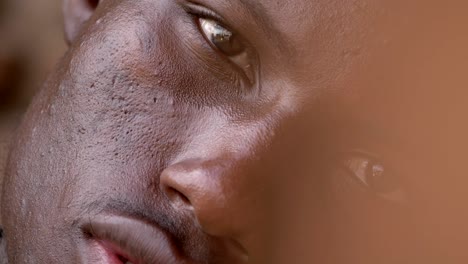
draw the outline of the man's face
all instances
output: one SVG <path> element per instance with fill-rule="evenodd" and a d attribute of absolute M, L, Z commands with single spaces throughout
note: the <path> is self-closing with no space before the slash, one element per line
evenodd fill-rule
<path fill-rule="evenodd" d="M 422 30 L 428 21 L 413 16 L 417 7 L 403 3 L 392 4 L 369 1 L 210 1 L 125 1 L 103 0 L 95 8 L 87 1 L 65 1 L 66 21 L 71 48 L 33 102 L 22 125 L 10 159 L 4 191 L 2 212 L 10 259 L 14 262 L 69 263 L 243 263 L 342 262 L 370 263 L 382 256 L 394 256 L 379 262 L 401 263 L 402 259 L 420 257 L 440 236 L 425 233 L 433 223 L 420 224 L 417 219 L 427 219 L 438 205 L 431 195 L 437 186 L 444 193 L 448 187 L 438 184 L 437 177 L 447 167 L 446 147 L 439 137 L 447 135 L 440 110 L 447 105 L 433 91 L 433 83 L 419 83 L 422 74 L 438 71 L 436 67 L 416 71 L 429 49 L 421 49 L 420 37 L 432 40 L 431 32 Z M 407 249 L 416 243 L 416 250 Z"/>

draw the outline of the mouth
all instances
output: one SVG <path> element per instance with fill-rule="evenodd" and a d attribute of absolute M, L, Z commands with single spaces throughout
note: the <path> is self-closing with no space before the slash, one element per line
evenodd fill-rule
<path fill-rule="evenodd" d="M 115 264 L 134 264 L 157 263 L 192 263 L 177 253 L 177 249 L 169 236 L 162 229 L 144 222 L 126 217 L 110 215 L 96 217 L 85 223 L 82 227 L 83 232 L 89 236 L 90 240 L 89 246 L 90 254 L 87 258 L 92 258 L 90 263 Z"/>

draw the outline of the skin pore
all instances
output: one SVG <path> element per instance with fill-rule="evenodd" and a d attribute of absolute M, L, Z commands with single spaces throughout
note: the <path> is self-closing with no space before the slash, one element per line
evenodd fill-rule
<path fill-rule="evenodd" d="M 8 164 L 1 209 L 10 263 L 241 263 L 405 263 L 440 263 L 441 258 L 454 264 L 463 259 L 461 245 L 464 238 L 463 183 L 458 170 L 441 180 L 449 166 L 447 137 L 459 129 L 446 127 L 448 101 L 440 91 L 441 83 L 451 79 L 444 88 L 458 87 L 459 73 L 447 69 L 465 45 L 466 40 L 438 42 L 458 35 L 461 25 L 457 11 L 427 2 L 422 6 L 406 2 L 303 0 L 284 1 L 250 0 L 213 1 L 153 0 L 131 1 L 104 0 L 100 1 L 64 0 L 65 28 L 70 48 L 33 101 L 20 128 Z"/>

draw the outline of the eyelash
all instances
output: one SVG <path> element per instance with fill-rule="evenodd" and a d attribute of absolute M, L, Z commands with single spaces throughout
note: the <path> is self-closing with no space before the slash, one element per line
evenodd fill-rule
<path fill-rule="evenodd" d="M 211 19 L 221 23 L 224 27 L 224 19 L 223 19 L 218 15 L 214 12 L 210 10 L 197 5 L 190 4 L 185 6 L 186 12 L 195 17 L 196 18 L 202 18 Z"/>
<path fill-rule="evenodd" d="M 202 18 L 214 20 L 220 23 L 220 25 L 233 32 L 229 27 L 225 26 L 226 24 L 224 19 L 220 16 L 211 10 L 204 7 L 196 3 L 190 2 L 189 0 L 188 4 L 187 4 L 183 6 L 186 12 L 191 15 L 195 18 Z"/>

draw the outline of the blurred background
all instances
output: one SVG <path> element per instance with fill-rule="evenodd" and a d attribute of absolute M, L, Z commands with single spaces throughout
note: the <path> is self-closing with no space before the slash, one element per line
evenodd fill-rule
<path fill-rule="evenodd" d="M 7 150 L 14 130 L 31 98 L 67 48 L 63 38 L 62 29 L 61 0 L 0 0 L 0 181 L 2 178 Z"/>

